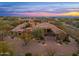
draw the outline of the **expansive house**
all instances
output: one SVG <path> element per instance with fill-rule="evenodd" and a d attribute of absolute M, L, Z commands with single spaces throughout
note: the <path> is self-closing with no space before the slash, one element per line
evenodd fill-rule
<path fill-rule="evenodd" d="M 62 39 L 63 40 L 67 37 L 67 33 L 55 26 L 55 25 L 45 22 L 37 24 L 35 22 L 31 21 L 29 21 L 29 25 L 31 26 L 27 27 L 26 28 L 26 23 L 21 24 L 16 27 L 10 31 L 18 33 L 28 32 L 32 32 L 32 30 L 39 28 L 40 28 L 44 29 L 45 33 L 45 35 L 51 35 L 56 36 L 57 39 Z"/>

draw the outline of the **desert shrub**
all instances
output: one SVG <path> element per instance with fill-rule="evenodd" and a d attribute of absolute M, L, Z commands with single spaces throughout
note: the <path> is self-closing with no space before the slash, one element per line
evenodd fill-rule
<path fill-rule="evenodd" d="M 32 56 L 32 53 L 25 53 L 25 56 Z"/>
<path fill-rule="evenodd" d="M 55 50 L 54 52 L 51 51 L 49 52 L 48 53 L 49 56 L 54 56 L 55 54 Z"/>
<path fill-rule="evenodd" d="M 73 53 L 72 56 L 77 56 L 78 54 L 77 53 Z"/>
<path fill-rule="evenodd" d="M 37 40 L 41 40 L 45 38 L 43 38 L 44 34 L 44 30 L 40 28 L 35 28 L 37 29 L 34 29 L 32 33 L 33 37 L 37 39 Z"/>
<path fill-rule="evenodd" d="M 0 55 L 3 56 L 9 56 L 14 55 L 14 53 L 10 48 L 8 44 L 9 43 L 7 43 L 4 41 L 0 41 Z"/>

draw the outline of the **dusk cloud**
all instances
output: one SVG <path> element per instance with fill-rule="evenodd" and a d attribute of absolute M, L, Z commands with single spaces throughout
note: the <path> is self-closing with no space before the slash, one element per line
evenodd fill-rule
<path fill-rule="evenodd" d="M 7 15 L 5 16 L 10 15 L 10 16 L 13 15 L 13 16 L 15 15 L 19 16 L 17 15 L 24 16 L 64 16 L 62 15 L 66 16 L 64 15 L 69 16 L 67 15 L 72 16 L 73 14 L 76 14 L 77 17 L 79 13 L 79 3 L 76 2 L 72 3 L 74 2 L 70 3 L 66 2 L 67 3 L 63 2 L 64 3 L 58 2 L 59 3 L 53 2 L 47 2 L 49 3 L 45 2 L 46 3 L 42 2 L 44 3 L 40 2 L 37 3 L 33 2 L 19 2 L 21 3 L 17 2 L 12 2 L 8 3 L 10 2 L 6 3 L 8 2 L 2 3 L 0 1 L 0 16 L 3 15 L 1 16 Z M 73 11 L 74 13 L 72 13 Z M 75 12 L 76 12 L 77 13 L 75 13 Z M 74 16 L 75 16 L 76 15 L 74 15 Z"/>

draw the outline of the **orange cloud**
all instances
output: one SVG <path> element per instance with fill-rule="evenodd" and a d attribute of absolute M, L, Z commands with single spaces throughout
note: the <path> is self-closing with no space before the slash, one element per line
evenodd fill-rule
<path fill-rule="evenodd" d="M 66 13 L 61 14 L 64 16 L 79 16 L 79 12 L 70 12 Z"/>

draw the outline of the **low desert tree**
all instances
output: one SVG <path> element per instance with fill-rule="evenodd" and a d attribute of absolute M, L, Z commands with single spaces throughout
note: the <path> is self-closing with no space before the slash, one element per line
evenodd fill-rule
<path fill-rule="evenodd" d="M 33 37 L 31 33 L 28 33 L 24 32 L 26 33 L 21 33 L 21 35 L 17 36 L 24 41 L 25 45 L 32 40 Z"/>

